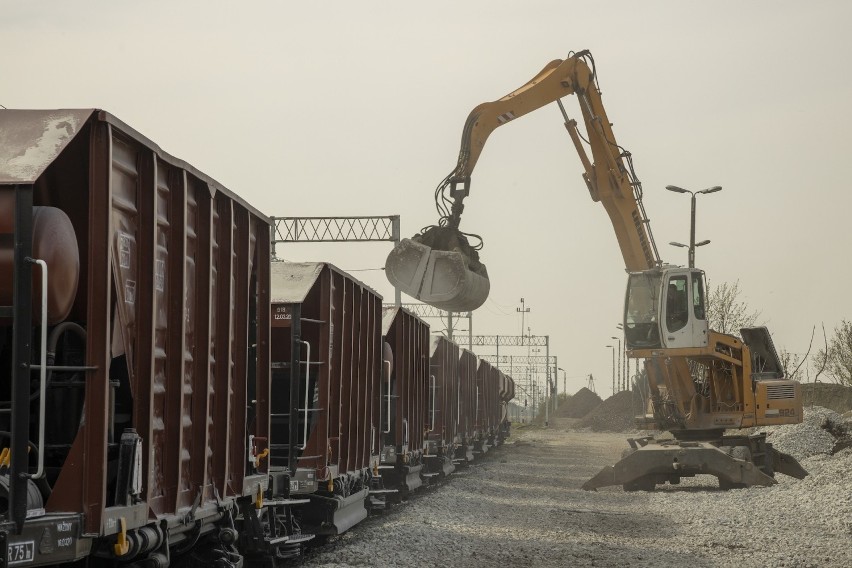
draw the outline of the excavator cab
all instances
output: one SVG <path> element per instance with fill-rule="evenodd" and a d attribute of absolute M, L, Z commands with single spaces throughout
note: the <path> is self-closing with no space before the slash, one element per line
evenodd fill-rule
<path fill-rule="evenodd" d="M 410 239 L 404 239 L 390 252 L 385 264 L 386 276 L 393 285 L 408 295 L 437 308 L 453 312 L 465 312 L 474 310 L 484 303 L 490 291 L 490 283 L 485 266 L 480 262 L 477 250 L 469 244 L 467 237 L 457 229 L 449 227 L 432 226 Z"/>
<path fill-rule="evenodd" d="M 625 340 L 627 349 L 683 348 L 694 347 L 705 347 L 708 343 L 708 325 L 706 317 L 704 272 L 700 270 L 677 267 L 662 267 L 629 274 L 624 315 Z"/>

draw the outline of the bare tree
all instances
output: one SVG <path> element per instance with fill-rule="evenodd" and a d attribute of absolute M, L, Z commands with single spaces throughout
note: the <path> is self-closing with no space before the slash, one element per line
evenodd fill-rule
<path fill-rule="evenodd" d="M 740 337 L 740 329 L 754 326 L 762 312 L 758 310 L 753 310 L 741 296 L 740 284 L 738 280 L 733 283 L 725 282 L 718 286 L 713 286 L 708 282 L 706 309 L 707 318 L 710 329 L 715 331 Z"/>
<path fill-rule="evenodd" d="M 844 320 L 835 328 L 834 335 L 827 344 L 827 349 L 820 351 L 818 356 L 826 361 L 826 373 L 835 383 L 852 386 L 852 321 Z"/>
<path fill-rule="evenodd" d="M 804 377 L 801 367 L 807 358 L 807 354 L 804 356 L 800 356 L 799 354 L 790 352 L 783 348 L 782 348 L 779 355 L 781 365 L 784 372 L 785 378 L 795 380 L 801 382 Z"/>
<path fill-rule="evenodd" d="M 815 333 L 815 325 L 812 329 L 812 333 L 806 353 L 802 356 L 796 353 L 790 352 L 782 348 L 779 356 L 783 371 L 786 378 L 802 382 L 811 382 L 810 369 L 806 366 L 813 344 Z M 817 381 L 819 376 L 824 370 L 827 362 L 822 352 L 817 354 L 817 371 L 813 381 Z M 825 340 L 825 330 L 823 324 L 823 335 Z"/>

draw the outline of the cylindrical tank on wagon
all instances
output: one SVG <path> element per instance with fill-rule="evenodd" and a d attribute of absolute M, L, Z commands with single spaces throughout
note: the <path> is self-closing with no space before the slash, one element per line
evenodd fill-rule
<path fill-rule="evenodd" d="M 80 269 L 79 253 L 75 231 L 67 214 L 59 208 L 36 205 L 33 209 L 32 226 L 32 258 L 44 260 L 48 268 L 47 304 L 49 325 L 57 324 L 67 317 L 73 305 L 77 292 Z M 11 237 L 14 231 L 14 215 L 15 199 L 14 192 L 0 192 L 0 234 L 9 236 L 5 238 L 0 236 L 0 305 L 13 305 L 14 250 Z M 34 265 L 32 290 L 33 324 L 41 322 L 42 272 L 40 266 Z"/>

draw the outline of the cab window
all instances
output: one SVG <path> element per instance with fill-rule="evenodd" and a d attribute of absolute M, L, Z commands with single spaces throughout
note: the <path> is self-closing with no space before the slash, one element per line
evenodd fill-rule
<path fill-rule="evenodd" d="M 660 289 L 662 281 L 661 275 L 657 272 L 650 271 L 641 273 L 634 273 L 629 276 L 625 313 L 625 337 L 628 348 L 652 348 L 660 346 L 660 325 L 658 321 L 658 311 Z"/>
<path fill-rule="evenodd" d="M 695 317 L 699 320 L 703 320 L 706 318 L 705 309 L 705 304 L 703 278 L 703 274 L 699 272 L 694 272 L 692 275 L 692 286 L 693 308 Z"/>
<path fill-rule="evenodd" d="M 689 318 L 688 277 L 684 275 L 670 277 L 668 283 L 666 293 L 666 325 L 669 332 L 675 332 L 685 327 Z"/>

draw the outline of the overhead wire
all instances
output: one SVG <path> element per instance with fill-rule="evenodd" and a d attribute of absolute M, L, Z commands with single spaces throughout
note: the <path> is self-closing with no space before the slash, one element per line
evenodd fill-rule
<path fill-rule="evenodd" d="M 508 314 L 502 313 L 495 311 L 485 303 L 481 307 L 486 309 L 486 311 L 487 311 L 493 315 L 498 315 L 496 316 L 505 315 L 510 315 Z"/>
<path fill-rule="evenodd" d="M 489 296 L 488 301 L 491 302 L 502 315 L 512 315 L 513 312 L 509 312 L 505 310 L 509 308 L 506 306 L 504 306 L 495 301 Z"/>

